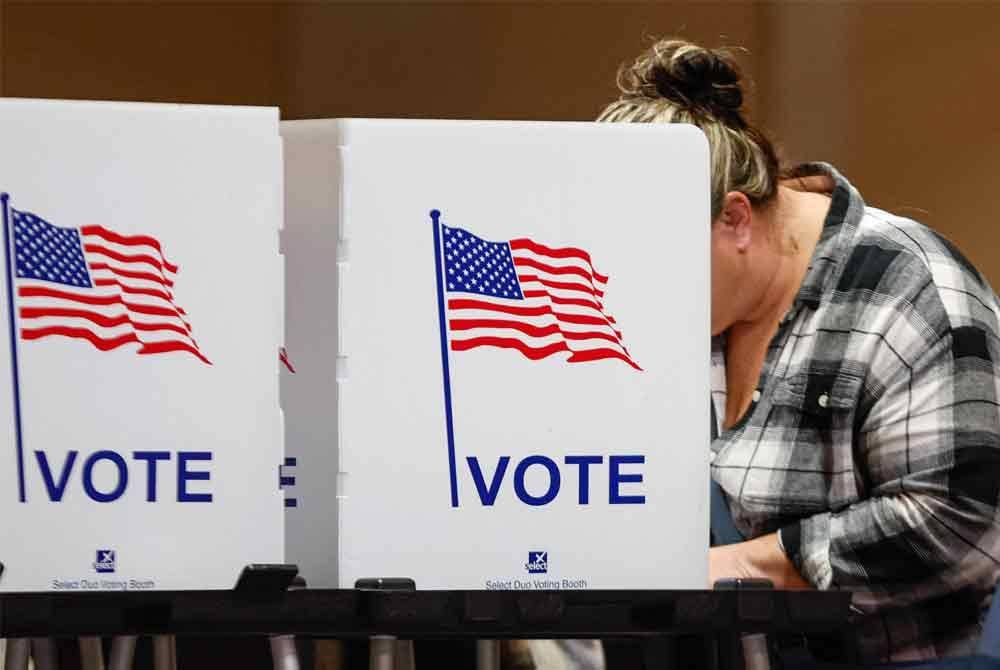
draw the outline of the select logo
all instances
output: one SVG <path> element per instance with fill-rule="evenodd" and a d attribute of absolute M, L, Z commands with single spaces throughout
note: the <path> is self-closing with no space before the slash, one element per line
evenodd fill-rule
<path fill-rule="evenodd" d="M 524 566 L 529 574 L 536 574 L 547 573 L 547 551 L 528 551 L 528 561 Z"/>
<path fill-rule="evenodd" d="M 96 573 L 114 573 L 116 570 L 116 554 L 115 550 L 102 549 L 98 549 L 96 553 L 96 559 L 93 565 Z"/>

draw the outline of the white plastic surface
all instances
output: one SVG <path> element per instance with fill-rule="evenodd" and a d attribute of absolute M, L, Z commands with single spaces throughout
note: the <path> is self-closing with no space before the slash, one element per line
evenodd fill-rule
<path fill-rule="evenodd" d="M 11 210 L 29 212 L 64 230 L 98 225 L 123 236 L 147 235 L 159 241 L 164 257 L 178 266 L 171 294 L 208 364 L 185 350 L 139 356 L 136 342 L 103 351 L 84 339 L 53 335 L 31 340 L 17 338 L 24 502 L 20 502 L 7 278 L 0 282 L 0 301 L 5 317 L 0 342 L 0 423 L 8 435 L 5 462 L 0 471 L 0 543 L 5 570 L 0 583 L 3 591 L 231 588 L 244 564 L 283 561 L 283 510 L 277 470 L 284 450 L 276 355 L 283 338 L 283 267 L 277 244 L 282 217 L 282 164 L 277 109 L 19 100 L 0 100 L 0 190 L 8 194 Z M 127 324 L 99 325 L 85 317 L 59 316 L 45 323 L 84 329 L 108 339 L 132 331 Z M 107 244 L 120 254 L 120 267 L 155 274 L 160 270 L 136 257 L 150 254 L 150 247 Z M 93 306 L 99 314 L 175 322 L 176 318 L 141 315 L 118 304 Z M 17 333 L 40 322 L 24 320 L 21 280 L 13 276 Z M 126 303 L 160 304 L 147 294 L 120 292 Z M 156 282 L 121 275 L 121 281 L 134 288 L 156 288 Z M 162 452 L 158 457 L 137 458 L 135 452 Z M 88 255 L 92 279 L 102 275 Z M 51 307 L 66 307 L 68 303 L 53 298 Z M 106 286 L 94 294 L 115 293 Z"/>
<path fill-rule="evenodd" d="M 360 577 L 412 577 L 419 588 L 703 588 L 706 582 L 708 521 L 709 207 L 707 144 L 691 127 L 645 125 L 353 120 L 284 122 L 288 200 L 288 337 L 299 371 L 284 378 L 289 454 L 298 458 L 297 507 L 288 510 L 288 551 L 312 586 L 350 586 Z M 442 223 L 495 243 L 524 237 L 553 248 L 586 249 L 597 271 L 609 276 L 603 301 L 640 371 L 617 359 L 570 363 L 565 352 L 534 361 L 511 349 L 485 346 L 448 353 L 455 456 L 450 460 L 446 423 L 436 257 L 430 211 L 437 209 Z M 474 482 L 469 458 L 475 458 L 488 489 L 502 457 L 510 457 L 491 504 L 485 504 Z M 548 458 L 560 469 L 558 495 L 541 505 L 553 483 L 540 457 Z M 588 469 L 586 496 L 581 490 L 581 468 L 564 460 L 582 456 L 602 459 Z M 612 487 L 610 460 L 623 455 L 643 459 L 618 466 L 624 477 Z M 513 487 L 519 462 L 536 457 L 522 473 L 522 496 Z M 546 557 L 545 572 L 528 570 L 529 555 Z M 458 505 L 452 506 L 452 469 Z M 337 352 L 346 360 L 337 375 Z"/>

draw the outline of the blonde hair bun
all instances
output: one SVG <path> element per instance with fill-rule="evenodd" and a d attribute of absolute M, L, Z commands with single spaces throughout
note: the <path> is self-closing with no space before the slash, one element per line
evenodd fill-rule
<path fill-rule="evenodd" d="M 635 62 L 620 69 L 617 84 L 625 96 L 665 99 L 694 113 L 701 113 L 724 119 L 738 127 L 746 126 L 741 114 L 744 96 L 741 84 L 742 72 L 732 55 L 726 49 L 710 49 L 679 39 L 660 40 L 639 56 Z"/>
<path fill-rule="evenodd" d="M 734 190 L 745 194 L 754 205 L 761 206 L 772 200 L 777 191 L 780 163 L 772 143 L 764 133 L 748 122 L 742 110 L 743 100 L 742 73 L 731 53 L 724 49 L 709 49 L 682 39 L 668 38 L 656 42 L 641 53 L 631 65 L 623 66 L 618 72 L 619 99 L 607 105 L 597 119 L 602 122 L 651 123 L 676 123 L 693 124 L 702 130 L 709 144 L 711 157 L 711 199 L 713 220 L 721 212 L 725 194 Z"/>

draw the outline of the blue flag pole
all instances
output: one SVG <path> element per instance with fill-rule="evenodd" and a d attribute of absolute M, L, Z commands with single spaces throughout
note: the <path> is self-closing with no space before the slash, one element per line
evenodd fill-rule
<path fill-rule="evenodd" d="M 449 459 L 451 503 L 452 507 L 459 507 L 458 497 L 457 476 L 454 441 L 453 421 L 448 348 L 447 326 L 445 310 L 444 283 L 442 265 L 444 261 L 442 252 L 441 237 L 440 211 L 435 209 L 430 212 L 433 227 L 435 254 L 435 269 L 436 275 L 442 363 L 444 391 L 446 425 Z"/>
<path fill-rule="evenodd" d="M 26 502 L 22 438 L 21 410 L 19 389 L 18 344 L 17 335 L 18 333 L 14 294 L 13 269 L 11 254 L 11 224 L 9 212 L 9 197 L 8 193 L 1 193 L 0 198 L 0 205 L 2 203 L 5 252 L 8 306 L 9 314 L 10 342 L 16 440 L 18 472 L 19 498 L 20 502 Z"/>

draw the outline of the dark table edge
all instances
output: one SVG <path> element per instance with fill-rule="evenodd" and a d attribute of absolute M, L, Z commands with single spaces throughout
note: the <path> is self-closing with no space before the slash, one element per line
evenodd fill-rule
<path fill-rule="evenodd" d="M 650 590 L 620 591 L 369 591 L 350 589 L 307 589 L 268 594 L 242 594 L 234 591 L 62 592 L 0 594 L 0 637 L 173 634 L 178 635 L 268 635 L 287 634 L 348 639 L 385 635 L 414 639 L 455 638 L 560 638 L 643 637 L 677 633 L 749 632 L 802 633 L 847 630 L 850 614 L 850 593 L 838 591 L 670 591 Z"/>

